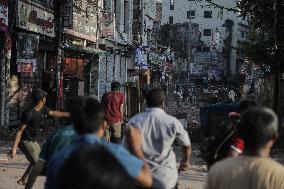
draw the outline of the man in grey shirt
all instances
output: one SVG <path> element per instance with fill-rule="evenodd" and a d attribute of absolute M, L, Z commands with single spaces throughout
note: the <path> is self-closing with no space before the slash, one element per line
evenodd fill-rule
<path fill-rule="evenodd" d="M 146 111 L 133 117 L 128 123 L 128 125 L 137 128 L 141 131 L 142 137 L 142 150 L 145 156 L 146 160 L 149 164 L 152 172 L 153 178 L 153 183 L 152 188 L 159 189 L 172 189 L 176 187 L 178 179 L 178 174 L 176 158 L 175 154 L 173 150 L 173 146 L 175 141 L 183 147 L 183 158 L 179 169 L 183 170 L 189 167 L 189 164 L 191 156 L 191 145 L 189 137 L 187 132 L 184 128 L 182 124 L 175 118 L 165 113 L 165 112 L 162 108 L 164 104 L 165 98 L 163 90 L 158 88 L 154 88 L 147 94 L 146 99 L 147 107 Z M 127 135 L 123 140 L 123 144 L 127 147 L 126 145 Z"/>

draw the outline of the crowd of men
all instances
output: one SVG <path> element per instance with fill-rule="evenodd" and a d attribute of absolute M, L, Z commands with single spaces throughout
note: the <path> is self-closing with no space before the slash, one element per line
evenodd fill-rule
<path fill-rule="evenodd" d="M 159 88 L 152 88 L 143 94 L 146 98 L 144 111 L 138 114 L 129 120 L 125 134 L 122 136 L 123 107 L 125 103 L 125 97 L 120 91 L 120 82 L 113 82 L 111 91 L 105 94 L 100 102 L 91 97 L 79 97 L 73 100 L 70 108 L 67 112 L 51 111 L 45 107 L 45 100 L 47 93 L 40 89 L 33 91 L 33 105 L 25 111 L 13 144 L 11 153 L 12 157 L 16 157 L 16 150 L 18 146 L 30 163 L 29 167 L 18 183 L 24 185 L 28 189 L 32 187 L 38 175 L 46 175 L 45 189 L 83 189 L 96 188 L 105 189 L 138 188 L 171 189 L 178 188 L 178 172 L 190 169 L 191 153 L 191 144 L 188 133 L 177 119 L 167 114 L 164 110 L 165 95 L 163 90 Z M 284 169 L 282 165 L 270 159 L 269 155 L 272 147 L 278 137 L 278 119 L 274 112 L 267 108 L 254 104 L 242 111 L 240 117 L 240 122 L 236 139 L 237 143 L 241 141 L 243 147 L 241 151 L 232 143 L 232 149 L 237 150 L 237 154 L 232 151 L 226 157 L 210 167 L 206 189 L 232 189 L 236 188 L 251 189 L 277 189 L 284 188 Z M 41 149 L 38 140 L 38 131 L 41 120 L 47 116 L 60 117 L 71 117 L 72 125 L 60 128 L 48 137 Z M 183 157 L 178 167 L 173 149 L 173 145 L 180 145 L 183 150 Z"/>

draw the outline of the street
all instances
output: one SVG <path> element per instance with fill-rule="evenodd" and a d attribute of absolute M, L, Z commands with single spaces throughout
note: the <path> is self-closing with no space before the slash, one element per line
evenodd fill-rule
<path fill-rule="evenodd" d="M 28 162 L 22 154 L 20 153 L 15 160 L 8 159 L 7 154 L 9 150 L 9 146 L 7 143 L 3 144 L 2 142 L 0 149 L 0 172 L 1 170 L 0 177 L 0 189 L 23 189 L 24 187 L 16 183 L 20 178 L 24 172 L 28 165 Z M 184 172 L 180 173 L 179 178 L 179 189 L 203 189 L 206 179 L 206 168 L 200 158 L 196 157 L 196 150 L 194 150 L 192 162 L 192 165 L 189 171 Z M 44 187 L 45 177 L 39 177 L 35 184 L 34 189 L 43 189 Z M 179 160 L 180 156 L 179 149 L 174 149 L 177 153 L 177 157 Z M 197 146 L 193 144 L 193 148 L 197 149 Z"/>

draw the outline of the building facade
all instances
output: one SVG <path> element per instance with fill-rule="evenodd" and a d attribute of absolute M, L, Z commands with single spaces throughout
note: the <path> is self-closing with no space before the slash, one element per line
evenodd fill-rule
<path fill-rule="evenodd" d="M 185 23 L 185 22 L 196 23 L 199 25 L 199 29 L 201 38 L 205 45 L 205 51 L 210 51 L 219 52 L 223 53 L 228 69 L 229 73 L 236 75 L 238 71 L 237 59 L 239 59 L 238 54 L 238 43 L 240 40 L 247 40 L 247 30 L 243 30 L 243 27 L 248 25 L 247 22 L 248 17 L 240 17 L 240 14 L 236 10 L 236 0 L 215 0 L 213 4 L 207 1 L 187 0 L 163 0 L 162 3 L 162 20 L 161 18 L 162 25 L 166 24 Z"/>

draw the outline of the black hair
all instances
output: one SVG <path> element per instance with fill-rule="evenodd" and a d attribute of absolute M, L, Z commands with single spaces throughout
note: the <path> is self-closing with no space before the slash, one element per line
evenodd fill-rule
<path fill-rule="evenodd" d="M 252 150 L 255 150 L 263 148 L 267 143 L 269 140 L 273 139 L 274 135 L 278 135 L 278 119 L 276 115 L 271 109 L 258 106 L 257 107 L 253 107 L 248 109 L 243 113 L 242 112 L 241 117 L 239 131 L 240 136 L 243 138 L 245 144 L 245 148 Z"/>
<path fill-rule="evenodd" d="M 121 86 L 121 83 L 117 81 L 115 81 L 111 83 L 111 91 L 116 91 L 120 90 Z"/>
<path fill-rule="evenodd" d="M 162 107 L 165 100 L 165 95 L 163 89 L 159 88 L 153 88 L 153 89 L 149 91 L 146 95 L 146 101 L 147 105 L 149 108 L 154 107 Z"/>
<path fill-rule="evenodd" d="M 145 84 L 142 88 L 142 93 L 143 97 L 146 97 L 147 93 L 149 93 L 150 90 L 151 92 L 152 87 L 153 89 L 152 85 L 148 84 Z"/>
<path fill-rule="evenodd" d="M 55 189 L 91 189 L 89 188 L 97 189 L 121 189 L 125 188 L 130 189 L 134 189 L 135 187 L 134 182 L 128 175 L 122 166 L 114 156 L 106 149 L 100 145 L 95 145 L 86 144 L 82 145 L 70 155 L 70 157 L 66 160 L 61 169 L 56 180 Z"/>
<path fill-rule="evenodd" d="M 101 125 L 104 121 L 104 108 L 102 104 L 98 102 L 95 98 L 89 97 L 79 97 L 72 101 L 72 106 L 70 109 L 72 122 L 77 133 L 81 134 L 85 134 L 97 132 L 100 128 Z"/>
<path fill-rule="evenodd" d="M 31 97 L 31 101 L 32 99 L 33 104 L 36 104 L 41 100 L 49 94 L 43 90 L 39 88 L 38 89 L 34 89 L 32 92 Z"/>
<path fill-rule="evenodd" d="M 252 100 L 244 100 L 240 102 L 240 111 L 242 112 L 249 108 L 254 106 L 258 106 L 258 103 L 256 101 Z"/>

